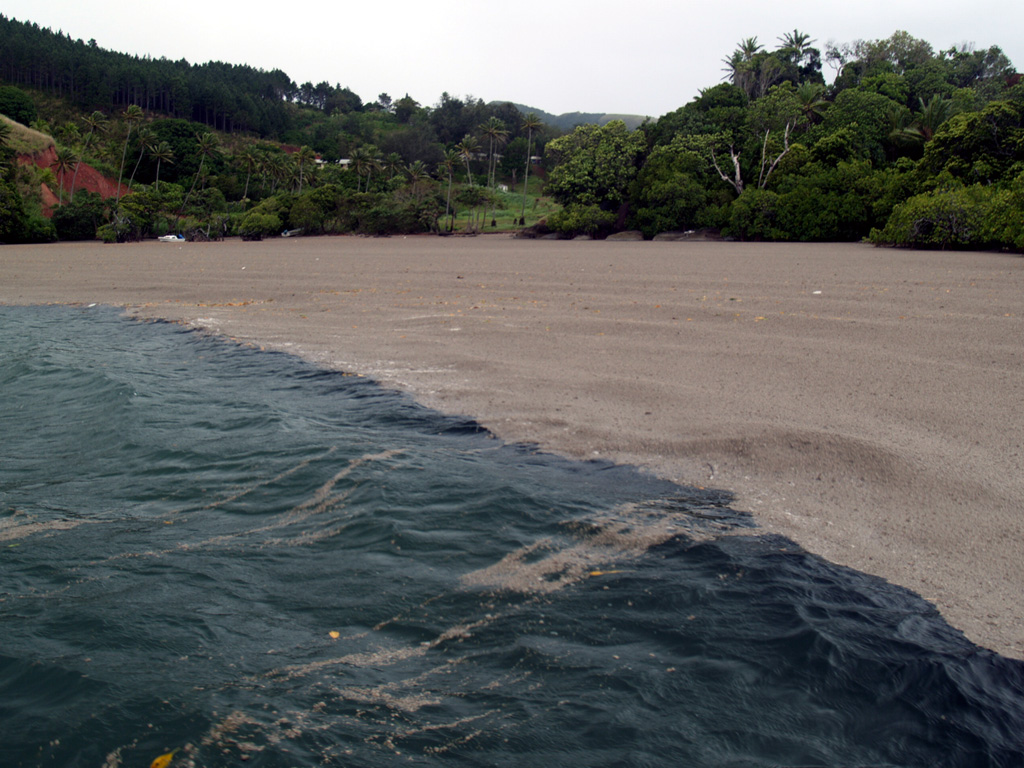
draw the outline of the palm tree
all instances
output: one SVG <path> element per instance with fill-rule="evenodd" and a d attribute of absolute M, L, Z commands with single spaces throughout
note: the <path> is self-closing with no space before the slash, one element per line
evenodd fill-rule
<path fill-rule="evenodd" d="M 262 152 L 259 168 L 261 178 L 261 192 L 264 191 L 268 178 L 271 185 L 270 191 L 272 195 L 276 191 L 279 179 L 283 176 L 283 163 L 281 155 L 277 153 Z"/>
<path fill-rule="evenodd" d="M 931 140 L 938 127 L 950 117 L 952 109 L 951 102 L 936 94 L 926 103 L 922 98 L 918 100 L 921 110 L 919 114 L 913 114 L 903 105 L 892 105 L 887 112 L 890 128 L 889 139 L 895 144 L 909 146 L 924 144 Z"/>
<path fill-rule="evenodd" d="M 925 142 L 930 141 L 938 127 L 952 115 L 952 102 L 935 93 L 927 103 L 920 97 L 918 101 L 921 108 L 921 113 L 917 121 L 918 128 Z"/>
<path fill-rule="evenodd" d="M 382 170 L 382 163 L 378 153 L 379 149 L 373 144 L 364 146 L 366 153 L 366 158 L 364 162 L 364 168 L 367 174 L 367 179 L 365 192 L 369 193 L 369 186 L 373 170 Z"/>
<path fill-rule="evenodd" d="M 81 140 L 75 148 L 77 151 L 77 159 L 73 166 L 75 166 L 69 193 L 69 202 L 73 202 L 74 195 L 76 187 L 78 171 L 83 163 L 85 154 L 89 152 L 95 143 L 95 138 L 92 133 L 87 133 Z"/>
<path fill-rule="evenodd" d="M 448 223 L 448 231 L 451 231 L 453 223 L 449 221 L 452 187 L 455 167 L 458 165 L 460 156 L 458 151 L 451 149 L 447 149 L 444 154 L 444 158 L 437 168 L 441 174 L 446 173 L 448 177 L 448 183 L 445 216 Z"/>
<path fill-rule="evenodd" d="M 218 151 L 218 140 L 216 136 L 209 132 L 196 135 L 201 160 L 192 184 L 188 193 L 184 198 L 181 209 L 183 211 L 202 173 L 206 157 L 213 157 Z"/>
<path fill-rule="evenodd" d="M 489 143 L 488 176 L 488 187 L 493 190 L 496 182 L 496 148 L 505 142 L 509 134 L 503 121 L 495 116 L 491 116 L 486 123 L 480 126 L 481 131 L 488 137 Z M 487 216 L 487 210 L 485 206 L 484 214 L 485 220 Z M 489 200 L 494 200 L 493 195 Z M 492 226 L 495 224 L 492 219 Z"/>
<path fill-rule="evenodd" d="M 260 158 L 259 154 L 254 146 L 250 144 L 243 148 L 237 157 L 246 171 L 246 180 L 243 195 L 243 200 L 247 199 L 248 195 L 248 188 L 251 176 L 253 172 L 260 164 Z"/>
<path fill-rule="evenodd" d="M 429 174 L 422 160 L 416 160 L 405 169 L 411 183 L 416 184 L 429 178 Z"/>
<path fill-rule="evenodd" d="M 350 168 L 357 173 L 357 193 L 361 192 L 361 177 L 365 171 L 367 174 L 367 192 L 369 183 L 369 166 L 372 161 L 372 156 L 366 147 L 357 147 L 350 152 Z"/>
<path fill-rule="evenodd" d="M 127 130 L 122 155 L 119 173 L 116 202 L 119 202 L 123 173 L 128 145 L 133 124 L 140 121 L 143 117 L 143 111 L 137 104 L 131 104 L 122 112 L 121 116 L 127 126 Z"/>
<path fill-rule="evenodd" d="M 428 188 L 427 183 L 430 179 L 430 175 L 424 162 L 420 160 L 417 160 L 407 166 L 404 170 L 408 178 L 411 194 L 417 199 L 423 199 L 425 193 Z"/>
<path fill-rule="evenodd" d="M 396 152 L 392 152 L 385 157 L 382 164 L 383 169 L 389 171 L 389 179 L 393 179 L 397 172 L 403 169 L 404 165 L 401 156 Z"/>
<path fill-rule="evenodd" d="M 470 134 L 466 134 L 461 142 L 455 147 L 465 164 L 467 175 L 467 182 L 471 187 L 474 186 L 470 166 L 470 160 L 479 152 L 479 143 L 477 139 Z"/>
<path fill-rule="evenodd" d="M 819 83 L 805 81 L 796 89 L 796 95 L 799 102 L 799 107 L 807 127 L 809 127 L 822 117 L 830 103 L 824 99 L 825 86 Z"/>
<path fill-rule="evenodd" d="M 133 181 L 144 154 L 147 150 L 151 153 L 156 144 L 157 138 L 155 134 L 148 127 L 140 127 L 137 135 L 140 145 L 139 155 L 131 175 L 128 186 L 129 192 L 133 184 Z"/>
<path fill-rule="evenodd" d="M 81 138 L 81 132 L 78 125 L 73 122 L 67 122 L 58 127 L 56 133 L 56 137 L 66 145 L 70 146 L 76 144 Z"/>
<path fill-rule="evenodd" d="M 301 194 L 303 185 L 305 178 L 305 169 L 316 160 L 316 154 L 309 146 L 303 145 L 295 156 L 298 173 L 298 193 Z"/>
<path fill-rule="evenodd" d="M 524 119 L 522 126 L 528 133 L 528 144 L 526 166 L 524 176 L 524 189 L 520 222 L 520 226 L 525 226 L 525 210 L 529 170 L 532 162 L 532 133 L 535 129 L 539 129 L 543 124 L 539 117 L 531 111 Z"/>
<path fill-rule="evenodd" d="M 159 179 L 161 163 L 166 162 L 173 164 L 174 158 L 174 153 L 170 144 L 166 141 L 160 141 L 151 151 L 151 157 L 157 161 L 156 178 L 156 189 L 159 193 Z"/>
<path fill-rule="evenodd" d="M 503 121 L 495 116 L 491 116 L 486 123 L 480 126 L 480 129 L 484 135 L 488 137 L 489 143 L 488 185 L 493 188 L 495 184 L 496 160 L 496 148 L 505 142 L 509 134 Z"/>
<path fill-rule="evenodd" d="M 756 56 L 764 48 L 757 41 L 755 36 L 742 40 L 731 56 L 722 60 L 727 66 L 723 69 L 727 73 L 726 78 L 731 80 L 734 85 L 741 88 L 749 97 L 752 93 L 756 71 L 754 60 Z"/>
<path fill-rule="evenodd" d="M 63 205 L 63 197 L 64 179 L 66 172 L 77 166 L 73 151 L 69 148 L 63 147 L 56 151 L 56 159 L 54 165 L 58 173 L 59 201 L 59 205 Z"/>
<path fill-rule="evenodd" d="M 75 172 L 72 179 L 70 198 L 72 202 L 73 200 L 76 182 L 78 172 L 85 153 L 92 145 L 96 133 L 105 131 L 107 124 L 107 118 L 101 111 L 95 111 L 83 119 L 88 131 L 82 140 L 81 147 L 81 152 L 75 167 Z"/>
<path fill-rule="evenodd" d="M 806 34 L 794 29 L 792 33 L 786 32 L 778 39 L 782 45 L 782 49 L 788 49 L 794 52 L 795 59 L 798 61 L 807 53 L 814 41 Z"/>

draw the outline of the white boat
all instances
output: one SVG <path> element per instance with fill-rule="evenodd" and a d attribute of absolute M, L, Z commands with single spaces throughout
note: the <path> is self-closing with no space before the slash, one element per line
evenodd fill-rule
<path fill-rule="evenodd" d="M 168 234 L 157 238 L 159 242 L 168 242 L 181 243 L 185 242 L 184 236 L 179 234 L 175 235 Z"/>
<path fill-rule="evenodd" d="M 299 236 L 303 231 L 302 227 L 297 229 L 285 230 L 281 233 L 281 237 L 292 237 Z"/>

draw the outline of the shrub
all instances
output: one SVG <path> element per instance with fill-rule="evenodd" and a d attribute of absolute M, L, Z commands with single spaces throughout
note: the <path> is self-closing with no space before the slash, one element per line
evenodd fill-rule
<path fill-rule="evenodd" d="M 96 240 L 97 229 L 104 223 L 104 205 L 100 196 L 83 191 L 79 191 L 74 201 L 58 208 L 53 214 L 52 221 L 58 239 L 65 241 Z"/>
<path fill-rule="evenodd" d="M 780 219 L 780 197 L 773 191 L 747 188 L 731 205 L 729 211 L 729 219 L 725 234 L 744 240 L 786 240 L 786 234 L 781 228 Z"/>
<path fill-rule="evenodd" d="M 547 224 L 553 230 L 567 236 L 584 235 L 596 237 L 608 234 L 614 226 L 616 217 L 614 213 L 602 210 L 598 205 L 570 204 L 548 217 Z"/>
<path fill-rule="evenodd" d="M 990 186 L 976 185 L 938 190 L 915 196 L 896 206 L 884 228 L 871 230 L 870 240 L 875 243 L 926 249 L 1009 249 L 1024 251 L 1024 208 L 1017 187 L 1024 186 L 1024 182 L 1019 179 L 1011 190 L 1000 190 Z"/>
<path fill-rule="evenodd" d="M 276 214 L 253 211 L 245 215 L 238 227 L 238 234 L 245 240 L 260 240 L 266 236 L 271 236 L 278 233 L 282 230 L 282 221 Z"/>

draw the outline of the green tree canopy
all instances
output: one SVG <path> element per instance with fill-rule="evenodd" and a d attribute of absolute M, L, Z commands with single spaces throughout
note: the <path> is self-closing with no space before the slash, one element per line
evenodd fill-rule
<path fill-rule="evenodd" d="M 613 121 L 603 126 L 589 125 L 579 126 L 573 133 L 548 142 L 546 146 L 546 159 L 551 168 L 547 189 L 557 201 L 599 206 L 602 210 L 615 210 L 625 201 L 629 186 L 636 175 L 641 157 L 646 148 L 645 135 L 639 131 L 630 132 L 622 121 Z"/>

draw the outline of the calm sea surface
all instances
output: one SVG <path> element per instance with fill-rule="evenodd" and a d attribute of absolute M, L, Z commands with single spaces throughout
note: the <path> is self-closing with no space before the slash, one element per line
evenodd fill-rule
<path fill-rule="evenodd" d="M 292 357 L 240 347 L 168 324 L 135 322 L 108 308 L 0 307 L 0 766 L 139 767 L 176 748 L 173 766 L 896 766 L 1024 766 L 1024 664 L 978 649 L 949 627 L 926 601 L 881 580 L 831 565 L 778 537 L 757 535 L 724 494 L 680 487 L 610 464 L 571 462 L 496 440 L 472 423 L 441 416 L 366 380 L 325 371 Z"/>

